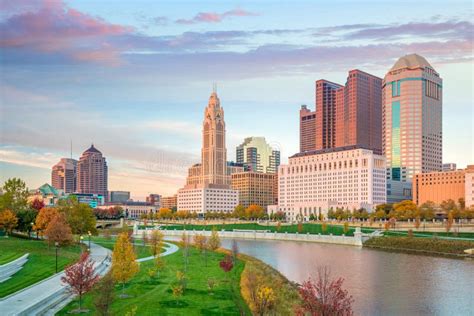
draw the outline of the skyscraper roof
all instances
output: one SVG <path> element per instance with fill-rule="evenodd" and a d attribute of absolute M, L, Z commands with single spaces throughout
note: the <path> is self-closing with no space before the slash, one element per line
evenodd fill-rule
<path fill-rule="evenodd" d="M 95 148 L 93 144 L 90 145 L 92 146 L 83 153 L 96 153 L 103 154 L 100 151 Z"/>
<path fill-rule="evenodd" d="M 428 62 L 425 58 L 417 54 L 410 54 L 402 57 L 398 59 L 398 60 L 390 70 L 391 71 L 404 68 L 411 68 L 428 67 L 433 68 Z"/>

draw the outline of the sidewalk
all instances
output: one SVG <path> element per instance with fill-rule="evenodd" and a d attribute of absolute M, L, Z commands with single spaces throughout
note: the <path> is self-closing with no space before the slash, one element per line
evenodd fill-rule
<path fill-rule="evenodd" d="M 56 300 L 63 300 L 67 295 L 66 286 L 61 282 L 61 278 L 64 274 L 63 271 L 48 278 L 10 295 L 0 300 L 0 310 L 2 315 L 35 315 L 41 312 L 55 304 Z M 91 252 L 90 257 L 95 263 L 96 269 L 100 268 L 99 274 L 103 275 L 108 269 L 108 265 L 99 267 L 100 264 L 110 257 L 111 251 L 98 245 L 91 243 Z"/>

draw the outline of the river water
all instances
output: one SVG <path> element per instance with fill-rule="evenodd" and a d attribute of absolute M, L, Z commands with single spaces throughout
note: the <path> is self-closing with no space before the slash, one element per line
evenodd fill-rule
<path fill-rule="evenodd" d="M 300 283 L 310 277 L 315 277 L 318 266 L 329 266 L 333 277 L 341 277 L 345 279 L 343 286 L 355 298 L 354 309 L 356 315 L 474 315 L 474 260 L 461 260 L 409 254 L 387 252 L 358 247 L 316 243 L 281 241 L 237 240 L 240 252 L 253 256 L 272 266 L 291 280 Z M 222 245 L 226 248 L 231 248 L 231 240 L 222 239 Z"/>

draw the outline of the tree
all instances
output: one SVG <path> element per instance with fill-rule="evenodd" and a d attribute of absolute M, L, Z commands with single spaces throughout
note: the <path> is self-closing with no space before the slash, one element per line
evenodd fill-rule
<path fill-rule="evenodd" d="M 95 289 L 95 296 L 94 305 L 99 315 L 103 316 L 107 316 L 111 314 L 109 309 L 114 299 L 114 295 L 115 283 L 113 278 L 109 272 L 96 284 Z"/>
<path fill-rule="evenodd" d="M 447 213 L 450 211 L 455 210 L 457 210 L 457 206 L 455 201 L 451 199 L 450 199 L 443 201 L 440 205 L 441 209 Z"/>
<path fill-rule="evenodd" d="M 236 240 L 232 240 L 231 253 L 234 265 L 236 264 L 237 258 L 239 252 L 239 248 Z"/>
<path fill-rule="evenodd" d="M 465 199 L 462 197 L 458 199 L 458 202 L 460 210 L 465 210 Z"/>
<path fill-rule="evenodd" d="M 245 218 L 246 212 L 245 213 L 245 208 L 244 206 L 239 204 L 239 205 L 236 206 L 234 210 L 233 215 L 234 218 L 238 218 L 240 219 Z"/>
<path fill-rule="evenodd" d="M 415 218 L 415 222 L 414 225 L 417 230 L 418 230 L 421 224 L 420 216 L 418 216 Z"/>
<path fill-rule="evenodd" d="M 38 211 L 46 206 L 43 200 L 38 198 L 35 198 L 30 204 L 31 208 L 37 211 Z"/>
<path fill-rule="evenodd" d="M 172 293 L 176 300 L 176 304 L 179 305 L 179 300 L 183 294 L 184 293 L 184 289 L 183 289 L 182 285 L 178 284 L 173 284 L 171 288 L 172 289 Z"/>
<path fill-rule="evenodd" d="M 28 232 L 29 237 L 32 229 L 34 224 L 32 225 L 34 222 L 38 213 L 39 212 L 34 209 L 24 209 L 17 212 L 16 215 L 18 219 L 18 222 L 17 229 L 24 232 Z"/>
<path fill-rule="evenodd" d="M 57 243 L 62 246 L 67 245 L 71 243 L 73 239 L 71 229 L 68 224 L 65 218 L 64 214 L 60 213 L 50 221 L 44 233 L 47 239 L 48 246 Z"/>
<path fill-rule="evenodd" d="M 256 308 L 257 306 L 258 315 L 262 316 L 267 314 L 272 310 L 275 300 L 275 295 L 273 289 L 267 286 L 263 285 L 261 285 L 257 290 L 256 297 L 257 295 L 257 301 Z"/>
<path fill-rule="evenodd" d="M 82 296 L 93 288 L 94 284 L 99 280 L 99 276 L 94 272 L 94 263 L 89 257 L 89 252 L 84 252 L 81 256 L 78 262 L 73 264 L 69 266 L 65 269 L 65 275 L 60 280 L 68 285 L 68 289 L 71 293 L 79 296 L 79 312 L 83 311 L 82 310 Z"/>
<path fill-rule="evenodd" d="M 220 268 L 224 271 L 227 276 L 228 271 L 229 272 L 233 269 L 234 265 L 232 261 L 232 258 L 228 255 L 226 255 L 219 263 Z"/>
<path fill-rule="evenodd" d="M 324 221 L 321 225 L 321 230 L 324 235 L 326 233 L 328 228 L 326 223 Z"/>
<path fill-rule="evenodd" d="M 316 281 L 311 278 L 303 282 L 303 283 L 299 288 L 299 292 L 303 303 L 297 308 L 296 313 L 298 315 L 319 315 L 323 316 L 336 315 L 346 316 L 347 315 L 353 315 L 352 307 L 353 299 L 348 293 L 347 290 L 343 290 L 342 285 L 344 280 L 342 278 L 332 279 L 328 267 L 318 268 L 318 275 Z"/>
<path fill-rule="evenodd" d="M 449 211 L 448 216 L 446 223 L 446 232 L 449 233 L 453 225 L 454 219 L 453 211 Z"/>
<path fill-rule="evenodd" d="M 298 233 L 302 233 L 303 229 L 303 225 L 300 221 L 299 223 L 298 221 L 297 228 Z"/>
<path fill-rule="evenodd" d="M 211 235 L 208 241 L 208 246 L 210 250 L 214 251 L 219 248 L 221 244 L 219 235 L 215 227 L 212 230 Z"/>
<path fill-rule="evenodd" d="M 16 226 L 17 228 L 18 220 L 16 216 L 11 210 L 7 209 L 6 210 L 0 211 L 0 229 L 2 229 L 11 234 L 12 231 Z"/>
<path fill-rule="evenodd" d="M 153 256 L 156 256 L 159 252 L 160 254 L 162 247 L 163 249 L 163 233 L 162 233 L 158 230 L 153 230 L 150 236 L 149 241 L 150 251 Z"/>
<path fill-rule="evenodd" d="M 343 230 L 344 234 L 347 234 L 349 231 L 349 224 L 348 222 L 344 222 L 343 226 Z"/>
<path fill-rule="evenodd" d="M 128 234 L 124 233 L 120 233 L 118 237 L 112 254 L 112 275 L 115 281 L 122 283 L 122 298 L 125 295 L 123 294 L 125 283 L 129 280 L 139 271 L 139 267 L 137 262 L 134 250 L 129 238 Z"/>
<path fill-rule="evenodd" d="M 202 253 L 204 250 L 206 246 L 207 240 L 205 236 L 201 234 L 196 234 L 198 235 L 194 235 L 193 239 L 195 247 Z"/>
<path fill-rule="evenodd" d="M 260 206 L 255 204 L 251 204 L 245 211 L 245 215 L 247 219 L 258 219 L 263 218 L 265 214 L 264 209 Z"/>
<path fill-rule="evenodd" d="M 158 214 L 158 218 L 161 219 L 170 219 L 172 216 L 172 211 L 170 209 L 166 208 L 160 208 Z"/>
<path fill-rule="evenodd" d="M 27 208 L 28 204 L 27 200 L 29 195 L 29 191 L 24 181 L 18 178 L 9 178 L 4 184 L 2 188 L 3 193 L 0 197 L 0 210 L 9 209 L 15 212 Z"/>
<path fill-rule="evenodd" d="M 68 205 L 60 207 L 60 211 L 65 213 L 67 221 L 71 228 L 73 233 L 79 235 L 86 235 L 89 231 L 94 234 L 96 231 L 96 218 L 93 210 L 89 205 L 84 203 L 80 203 L 75 200 L 71 200 L 71 201 Z"/>
<path fill-rule="evenodd" d="M 33 228 L 40 236 L 44 232 L 53 218 L 57 217 L 59 213 L 57 209 L 55 208 L 42 208 L 39 212 L 36 218 Z"/>

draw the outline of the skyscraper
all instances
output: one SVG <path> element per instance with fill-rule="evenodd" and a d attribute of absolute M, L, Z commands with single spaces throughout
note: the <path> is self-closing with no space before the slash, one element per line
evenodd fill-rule
<path fill-rule="evenodd" d="M 308 109 L 306 105 L 302 105 L 300 111 L 300 152 L 310 151 L 316 149 L 316 112 Z"/>
<path fill-rule="evenodd" d="M 280 152 L 272 148 L 266 141 L 264 137 L 247 137 L 241 145 L 237 146 L 236 151 L 236 160 L 238 164 L 243 164 L 251 171 L 265 173 L 277 173 L 278 167 L 280 163 Z"/>
<path fill-rule="evenodd" d="M 72 193 L 76 192 L 77 184 L 76 180 L 77 174 L 77 160 L 68 158 L 61 158 L 57 164 L 52 167 L 51 178 L 51 183 L 54 188 L 62 190 L 66 193 Z"/>
<path fill-rule="evenodd" d="M 79 193 L 96 194 L 102 195 L 106 201 L 108 198 L 108 170 L 105 157 L 103 157 L 101 152 L 95 148 L 93 143 L 90 148 L 85 151 L 80 158 L 77 167 L 77 190 Z"/>
<path fill-rule="evenodd" d="M 411 182 L 414 174 L 442 170 L 442 80 L 439 75 L 429 63 L 423 57 L 416 54 L 410 54 L 400 58 L 385 76 L 383 84 L 383 152 L 387 159 L 388 201 L 392 202 L 411 197 Z"/>
<path fill-rule="evenodd" d="M 203 140 L 201 153 L 201 163 L 193 165 L 189 170 L 188 177 L 184 188 L 178 190 L 177 201 L 177 209 L 195 212 L 202 214 L 206 212 L 232 212 L 238 203 L 238 191 L 231 189 L 230 184 L 230 176 L 229 167 L 226 160 L 225 131 L 224 110 L 220 105 L 220 101 L 215 90 L 211 95 L 207 106 L 204 113 L 203 130 Z"/>
<path fill-rule="evenodd" d="M 382 130 L 382 102 L 381 91 L 382 79 L 356 69 L 349 72 L 345 86 L 325 80 L 316 80 L 316 109 L 313 113 L 303 105 L 300 111 L 300 152 L 304 152 L 350 146 L 356 146 L 372 150 L 376 154 L 382 154 L 382 142 L 381 138 Z"/>
<path fill-rule="evenodd" d="M 316 136 L 315 147 L 313 150 L 332 148 L 336 147 L 336 91 L 342 88 L 342 86 L 338 84 L 325 80 L 318 80 L 316 83 L 316 122 Z"/>
<path fill-rule="evenodd" d="M 229 184 L 229 179 L 226 173 L 226 166 L 227 162 L 226 157 L 225 134 L 224 109 L 221 108 L 219 99 L 216 92 L 213 92 L 209 99 L 208 105 L 205 110 L 203 126 L 202 164 L 202 177 L 204 185 L 219 186 L 224 186 Z"/>
<path fill-rule="evenodd" d="M 353 145 L 373 150 L 377 154 L 382 154 L 382 79 L 372 75 L 356 69 L 349 72 L 346 83 L 344 87 L 336 91 L 336 126 L 335 147 L 352 146 Z"/>

